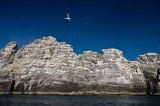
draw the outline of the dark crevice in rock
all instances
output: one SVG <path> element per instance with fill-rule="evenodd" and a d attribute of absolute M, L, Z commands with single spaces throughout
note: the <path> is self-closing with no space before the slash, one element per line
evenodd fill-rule
<path fill-rule="evenodd" d="M 14 89 L 15 81 L 16 80 L 13 80 L 10 85 L 9 92 L 11 95 Z"/>
<path fill-rule="evenodd" d="M 157 71 L 157 82 L 160 82 L 160 67 Z"/>
<path fill-rule="evenodd" d="M 148 95 L 152 95 L 156 93 L 158 89 L 158 86 L 157 79 L 152 76 L 149 72 L 144 72 L 144 75 L 146 79 L 147 86 L 147 90 L 146 91 Z"/>
<path fill-rule="evenodd" d="M 14 92 L 21 92 L 21 94 L 24 94 L 24 83 L 20 83 L 14 88 Z"/>

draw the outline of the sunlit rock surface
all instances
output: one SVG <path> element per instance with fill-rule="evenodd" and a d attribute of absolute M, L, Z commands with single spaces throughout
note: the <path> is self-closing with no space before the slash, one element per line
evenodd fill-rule
<path fill-rule="evenodd" d="M 15 42 L 9 42 L 11 43 L 7 44 L 5 48 L 0 50 L 0 91 L 5 93 L 6 91 L 6 93 L 10 93 L 10 90 L 11 92 L 13 88 L 11 87 L 14 86 L 14 76 L 15 72 L 14 71 L 14 67 L 12 65 L 14 61 L 15 55 L 15 54 L 17 51 L 17 43 Z"/>
<path fill-rule="evenodd" d="M 155 53 L 148 53 L 144 55 L 140 55 L 137 59 L 137 61 L 128 61 L 123 55 L 122 51 L 113 48 L 109 49 L 103 49 L 101 54 L 91 51 L 85 51 L 81 54 L 78 55 L 73 52 L 72 46 L 63 42 L 57 42 L 55 38 L 50 36 L 35 40 L 34 42 L 22 47 L 21 49 L 17 50 L 17 46 L 16 42 L 12 42 L 8 44 L 5 48 L 0 50 L 0 92 L 8 93 L 17 92 L 25 93 L 26 92 L 80 92 L 88 92 L 92 91 L 99 92 L 126 92 L 145 93 L 152 94 L 158 92 L 158 70 L 160 66 L 160 55 Z"/>

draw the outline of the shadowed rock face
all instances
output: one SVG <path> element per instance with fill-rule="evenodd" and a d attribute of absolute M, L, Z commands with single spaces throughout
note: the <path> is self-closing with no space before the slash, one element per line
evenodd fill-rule
<path fill-rule="evenodd" d="M 86 51 L 82 53 L 84 54 L 77 55 L 73 52 L 73 48 L 68 44 L 64 42 L 57 42 L 54 37 L 48 36 L 50 37 L 44 37 L 41 39 L 36 40 L 32 43 L 22 47 L 21 49 L 17 50 L 17 44 L 14 42 L 9 43 L 4 49 L 0 50 L 0 92 L 9 92 L 16 91 L 24 93 L 27 92 L 72 92 L 76 92 L 80 91 L 85 92 L 90 91 L 105 92 L 105 91 L 109 92 L 113 91 L 120 92 L 138 92 L 136 93 L 144 92 L 154 93 L 159 89 L 153 90 L 154 86 L 158 87 L 156 79 L 157 74 L 157 70 L 159 66 L 159 54 L 155 54 L 151 56 L 150 54 L 142 55 L 137 58 L 137 61 L 128 61 L 123 55 L 122 51 L 115 49 L 103 49 L 101 54 L 91 51 Z"/>
<path fill-rule="evenodd" d="M 160 69 L 160 55 L 159 55 L 155 53 L 146 53 L 148 54 L 141 55 L 137 58 L 137 62 L 138 60 L 141 64 L 140 65 L 141 69 L 144 74 L 146 80 L 147 86 L 147 93 L 150 94 L 154 94 L 154 93 L 159 91 L 158 82 L 158 72 Z"/>

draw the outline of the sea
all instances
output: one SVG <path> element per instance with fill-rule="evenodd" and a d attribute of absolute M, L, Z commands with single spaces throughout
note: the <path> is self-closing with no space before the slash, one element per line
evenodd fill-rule
<path fill-rule="evenodd" d="M 137 96 L 119 95 L 98 95 L 0 95 L 0 106 L 160 106 L 160 96 Z"/>

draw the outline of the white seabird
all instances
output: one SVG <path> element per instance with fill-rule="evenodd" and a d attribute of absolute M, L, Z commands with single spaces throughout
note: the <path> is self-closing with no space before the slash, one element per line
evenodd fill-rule
<path fill-rule="evenodd" d="M 68 11 L 67 10 L 66 17 L 65 19 L 64 17 L 65 20 L 70 21 L 72 20 L 69 15 Z"/>

